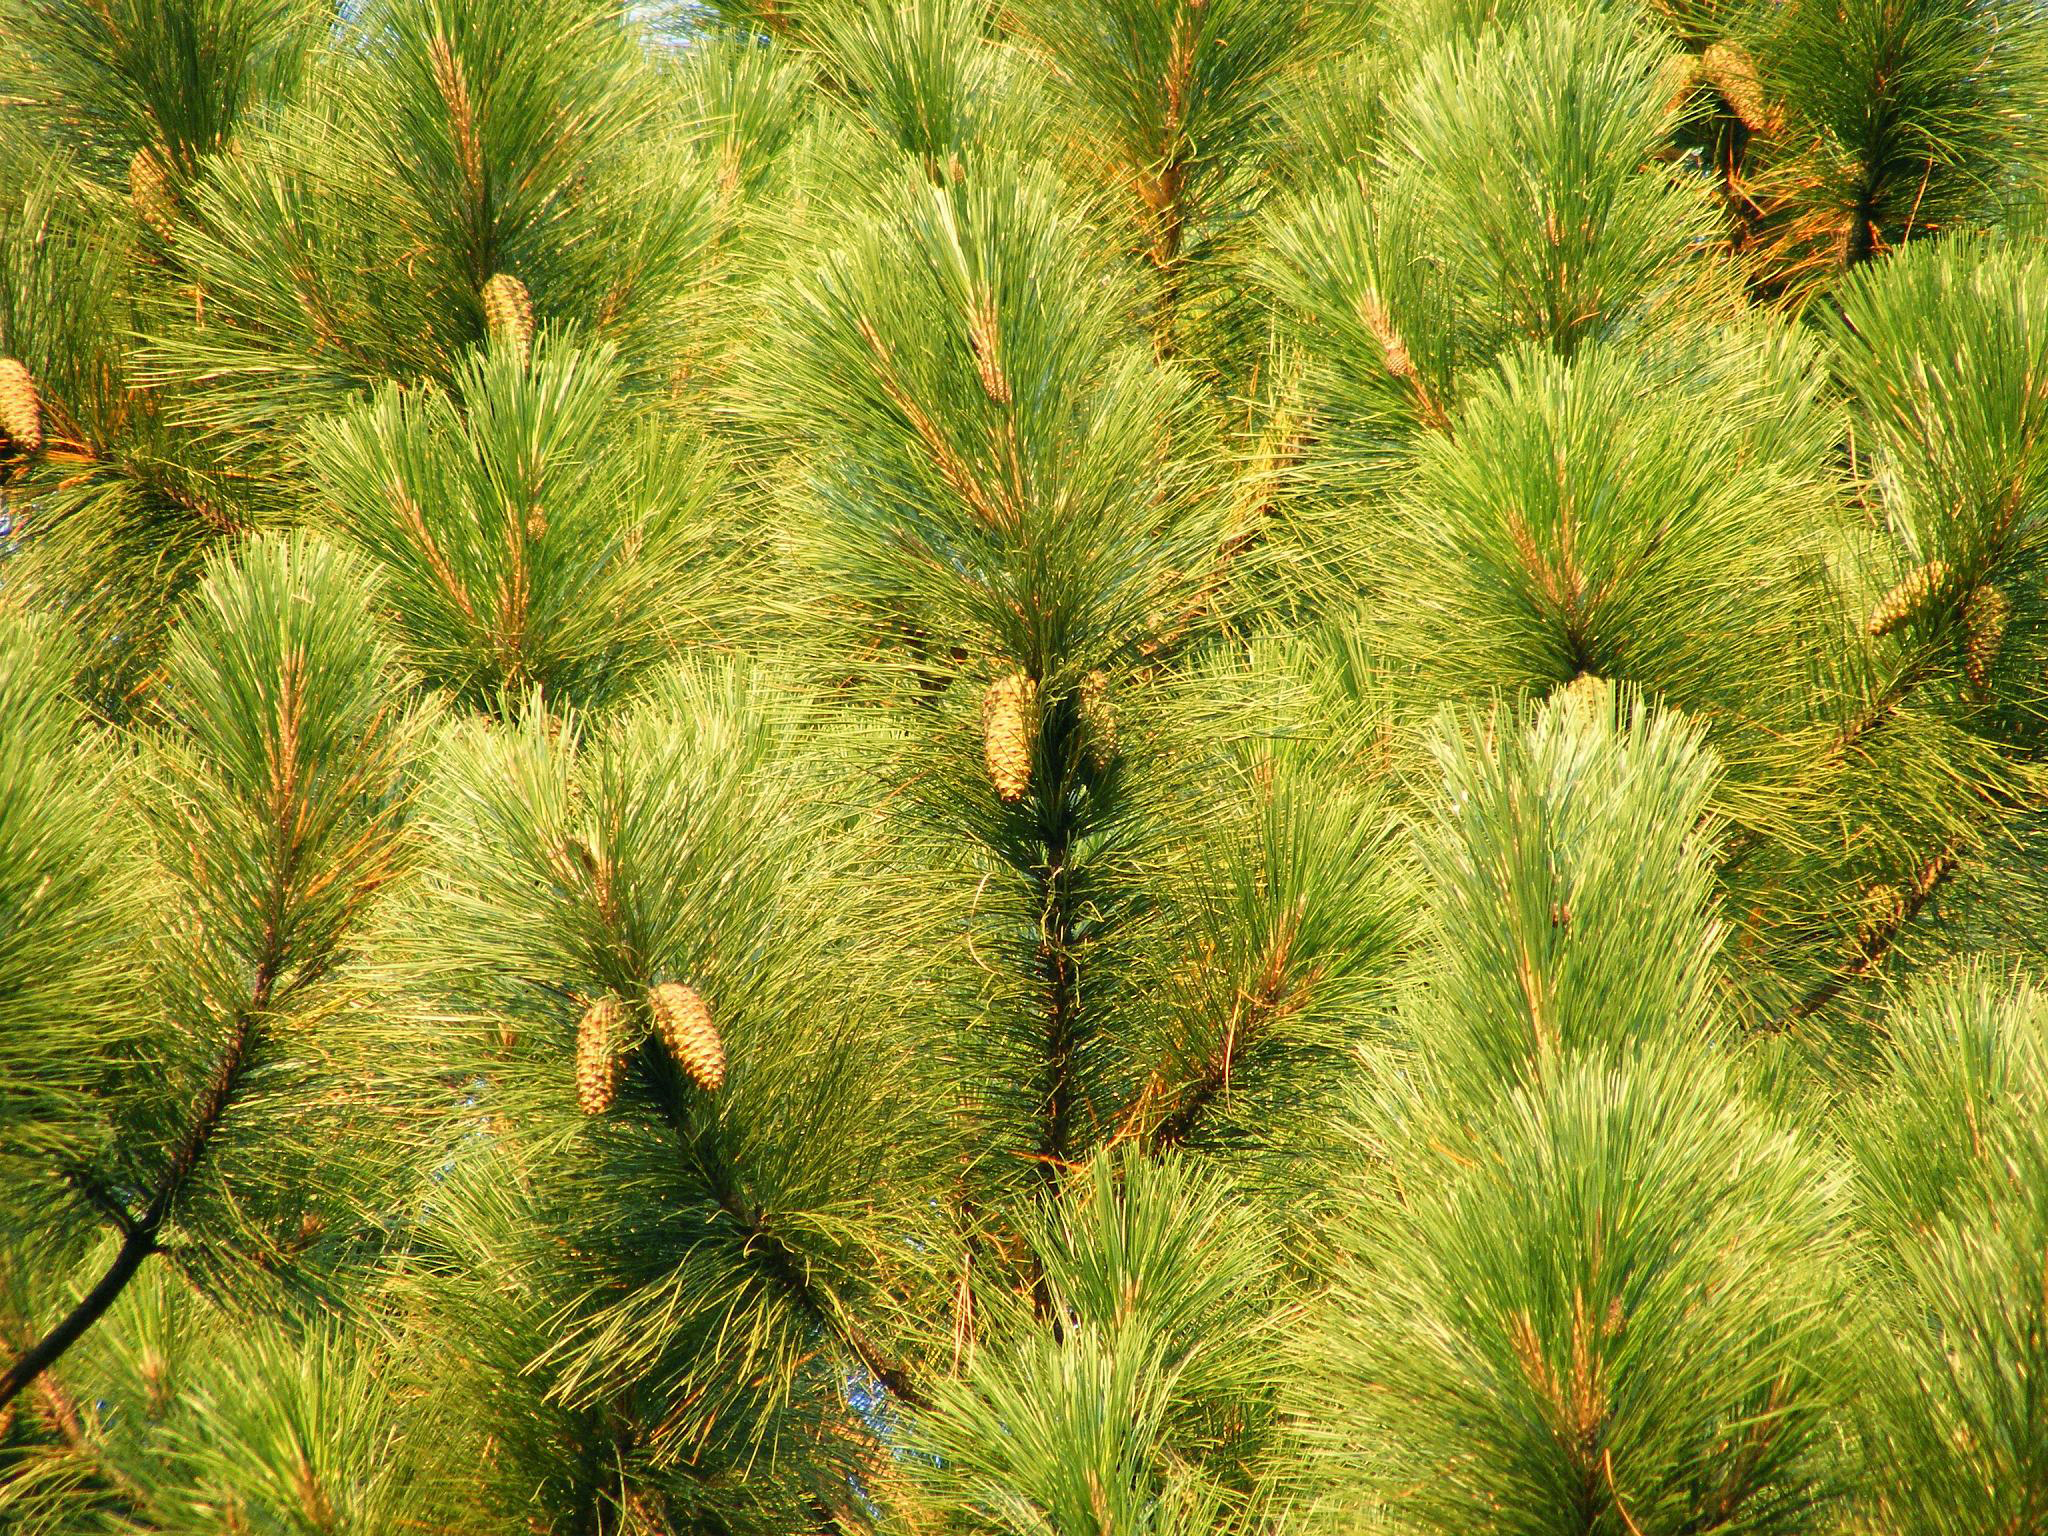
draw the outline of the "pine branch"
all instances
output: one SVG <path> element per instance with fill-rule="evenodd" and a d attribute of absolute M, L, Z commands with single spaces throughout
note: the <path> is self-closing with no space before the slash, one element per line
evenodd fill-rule
<path fill-rule="evenodd" d="M 34 1380 L 30 1394 L 36 1415 L 72 1454 L 87 1462 L 102 1484 L 102 1494 L 116 1494 L 126 1501 L 130 1513 L 139 1518 L 147 1507 L 146 1495 L 133 1478 L 89 1436 L 74 1395 L 51 1373 L 46 1371 Z M 11 1409 L 0 1408 L 0 1439 L 4 1436 Z"/>
<path fill-rule="evenodd" d="M 1959 856 L 1952 850 L 1936 856 L 1923 867 L 1905 893 L 1900 909 L 1860 938 L 1858 957 L 1853 963 L 1835 971 L 1808 992 L 1787 1013 L 1765 1027 L 1766 1034 L 1784 1031 L 1828 1006 L 1855 981 L 1876 973 L 1895 945 L 1901 933 L 1959 868 Z"/>
<path fill-rule="evenodd" d="M 253 1020 L 268 1009 L 280 957 L 274 922 L 269 929 L 269 949 L 259 964 L 250 1004 L 241 1012 L 227 1046 L 189 1124 L 141 1216 L 127 1221 L 119 1250 L 101 1278 L 73 1309 L 0 1375 L 0 1409 L 65 1354 L 106 1312 L 151 1255 L 160 1251 L 157 1238 L 177 1198 L 194 1172 L 231 1102 L 253 1038 Z M 288 887 L 288 876 L 280 878 L 279 901 Z"/>
<path fill-rule="evenodd" d="M 1866 170 L 1851 209 L 1844 250 L 1844 267 L 1853 270 L 1879 253 L 1880 238 L 1876 220 L 1878 203 L 1883 191 L 1882 177 L 1873 166 Z"/>
<path fill-rule="evenodd" d="M 123 1240 L 113 1262 L 87 1295 L 54 1327 L 16 1359 L 0 1377 L 0 1409 L 4 1409 L 18 1394 L 59 1359 L 113 1304 L 150 1254 L 156 1251 L 153 1236 L 138 1229 Z"/>
<path fill-rule="evenodd" d="M 382 655 L 370 640 L 364 595 L 337 560 L 296 540 L 246 549 L 238 563 L 216 570 L 184 617 L 170 660 L 195 757 L 178 759 L 176 771 L 226 793 L 226 816 L 210 821 L 172 812 L 168 832 L 193 856 L 196 897 L 210 856 L 232 854 L 250 815 L 261 830 L 250 859 L 262 872 L 262 885 L 225 921 L 244 924 L 253 966 L 246 996 L 227 1013 L 225 1038 L 139 1214 L 128 1217 L 117 1201 L 93 1200 L 124 1235 L 111 1264 L 83 1298 L 0 1377 L 0 1408 L 62 1355 L 101 1318 L 153 1253 L 233 1106 L 279 988 L 301 989 L 326 971 L 360 902 L 385 872 L 376 826 L 389 830 L 390 804 L 359 832 L 323 822 L 322 811 L 351 805 L 355 794 L 386 795 L 390 786 L 369 781 L 343 754 L 365 753 L 360 762 L 384 767 L 392 720 L 381 697 Z M 222 630 L 234 633 L 245 623 L 271 640 L 271 648 L 227 653 Z M 325 908 L 326 925 L 317 939 L 304 936 Z M 335 846 L 322 848 L 326 833 L 345 832 Z M 309 649 L 309 635 L 334 645 Z"/>
<path fill-rule="evenodd" d="M 1219 1046 L 1205 1057 L 1193 1079 L 1183 1085 L 1177 1102 L 1145 1135 L 1145 1146 L 1156 1155 L 1182 1147 L 1196 1134 L 1202 1123 L 1229 1092 L 1232 1064 L 1248 1036 L 1252 1036 L 1277 1013 L 1285 999 L 1276 992 L 1247 997 L 1241 994 L 1234 1005 Z"/>
<path fill-rule="evenodd" d="M 1040 956 L 1041 974 L 1046 990 L 1045 1064 L 1050 1085 L 1037 1166 L 1046 1185 L 1055 1187 L 1069 1162 L 1072 1148 L 1074 1097 L 1074 1054 L 1079 1044 L 1079 1005 L 1069 947 L 1073 939 L 1070 880 L 1064 866 L 1069 853 L 1065 820 L 1045 847 L 1045 868 L 1041 874 L 1045 917 Z"/>
<path fill-rule="evenodd" d="M 1829 756 L 1840 757 L 1865 736 L 1893 718 L 1915 689 L 1939 672 L 1932 651 L 1924 651 L 1910 659 L 1886 683 L 1838 732 L 1829 749 Z"/>
<path fill-rule="evenodd" d="M 1155 1120 L 1150 1118 L 1167 1089 L 1164 1080 L 1155 1072 L 1112 1141 L 1136 1138 L 1155 1157 L 1185 1146 L 1229 1094 L 1233 1065 L 1247 1044 L 1299 1003 L 1286 976 L 1288 950 L 1301 918 L 1298 904 L 1274 951 L 1265 958 L 1256 990 L 1236 989 L 1220 1041 L 1202 1057 L 1195 1072 L 1179 1086 L 1173 1104 Z"/>
<path fill-rule="evenodd" d="M 721 1156 L 704 1158 L 705 1169 L 715 1202 L 748 1236 L 743 1249 L 757 1260 L 772 1279 L 826 1330 L 840 1339 L 872 1376 L 903 1402 L 916 1409 L 928 1409 L 932 1403 L 900 1362 L 892 1361 L 840 1307 L 831 1303 L 809 1280 L 804 1256 L 781 1238 L 741 1197 L 731 1168 Z M 675 1070 L 665 1054 L 652 1051 L 659 1069 L 664 1069 L 668 1090 L 663 1096 L 665 1104 L 676 1104 L 678 1096 Z M 679 1117 L 671 1115 L 671 1124 L 680 1136 L 684 1130 Z"/>
<path fill-rule="evenodd" d="M 1207 1114 L 1227 1088 L 1231 1048 L 1227 1043 L 1204 1067 L 1191 1086 L 1185 1089 L 1177 1105 L 1153 1127 L 1146 1137 L 1147 1148 L 1156 1155 L 1184 1146 Z"/>
<path fill-rule="evenodd" d="M 117 1198 L 91 1173 L 83 1170 L 70 1170 L 64 1176 L 78 1191 L 81 1196 L 104 1216 L 124 1238 L 136 1231 L 136 1219 L 126 1206 Z"/>
<path fill-rule="evenodd" d="M 1164 117 L 1160 127 L 1161 156 L 1156 168 L 1138 173 L 1137 188 L 1151 223 L 1149 257 L 1162 278 L 1162 348 L 1172 351 L 1171 325 L 1180 306 L 1185 277 L 1182 250 L 1191 214 L 1187 201 L 1189 175 L 1195 151 L 1186 130 L 1199 36 L 1199 21 L 1197 15 L 1185 12 L 1175 19 L 1163 80 Z"/>
<path fill-rule="evenodd" d="M 929 1400 L 901 1363 L 891 1360 L 845 1312 L 810 1282 L 804 1257 L 764 1222 L 763 1213 L 743 1199 L 734 1168 L 717 1149 L 696 1145 L 690 1135 L 685 1110 L 687 1099 L 679 1068 L 659 1039 L 650 1037 L 640 1049 L 649 1072 L 659 1087 L 664 1117 L 685 1153 L 696 1156 L 716 1204 L 748 1235 L 743 1249 L 793 1301 L 825 1330 L 840 1339 L 871 1376 L 913 1409 L 929 1407 Z M 644 981 L 649 969 L 644 956 L 620 929 L 606 864 L 595 859 L 586 873 L 593 909 L 613 945 L 631 970 Z"/>

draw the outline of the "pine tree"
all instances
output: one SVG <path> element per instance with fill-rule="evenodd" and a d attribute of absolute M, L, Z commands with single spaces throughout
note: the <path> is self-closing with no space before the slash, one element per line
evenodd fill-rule
<path fill-rule="evenodd" d="M 0 0 L 0 1526 L 54 1536 L 971 1534 L 2026 1533 L 2048 1521 L 2044 1359 L 2048 662 L 2048 224 L 2048 20 L 1952 0 L 1692 5 L 1211 0 L 748 0 L 624 8 L 609 0 Z"/>

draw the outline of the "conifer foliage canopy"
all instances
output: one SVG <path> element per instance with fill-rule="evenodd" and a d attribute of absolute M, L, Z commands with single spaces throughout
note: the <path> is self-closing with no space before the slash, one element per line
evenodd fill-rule
<path fill-rule="evenodd" d="M 0 0 L 0 1530 L 76 1536 L 2048 1536 L 2048 137 L 2048 12 L 1989 0 L 220 0 Z"/>

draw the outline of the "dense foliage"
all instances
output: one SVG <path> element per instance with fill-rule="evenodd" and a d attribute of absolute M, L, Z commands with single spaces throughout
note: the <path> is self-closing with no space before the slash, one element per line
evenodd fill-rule
<path fill-rule="evenodd" d="M 543 0 L 0 0 L 0 1527 L 41 1536 L 816 1536 L 2048 1534 L 2048 739 L 2048 11 L 1972 0 L 745 0 L 667 8 Z"/>

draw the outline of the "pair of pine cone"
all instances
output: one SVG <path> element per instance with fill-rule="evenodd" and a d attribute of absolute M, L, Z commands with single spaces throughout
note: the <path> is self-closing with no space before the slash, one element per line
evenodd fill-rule
<path fill-rule="evenodd" d="M 645 1000 L 656 1032 L 673 1060 L 705 1093 L 720 1090 L 726 1074 L 726 1054 L 706 1001 L 696 989 L 682 982 L 662 982 L 648 989 Z M 604 1114 L 613 1104 L 625 1073 L 624 1039 L 627 1006 L 618 996 L 607 994 L 590 1003 L 580 1020 L 577 1043 L 576 1076 L 578 1104 L 585 1114 Z"/>
<path fill-rule="evenodd" d="M 1964 673 L 1978 693 L 1988 691 L 1991 673 L 2002 647 L 2010 611 L 2010 600 L 1999 587 L 1986 582 L 1974 586 L 1962 599 Z M 1918 620 L 1951 588 L 1951 571 L 1946 562 L 1934 558 L 1911 572 L 1881 599 L 1865 628 L 1872 637 L 1882 636 Z"/>
<path fill-rule="evenodd" d="M 1041 720 L 1037 683 L 1023 672 L 1015 672 L 991 682 L 982 699 L 981 718 L 985 767 L 1000 799 L 1006 804 L 1017 804 L 1028 792 Z M 1078 690 L 1077 711 L 1083 734 L 1083 748 L 1092 770 L 1102 773 L 1116 756 L 1117 722 L 1109 699 L 1107 674 L 1099 670 L 1089 673 Z"/>

